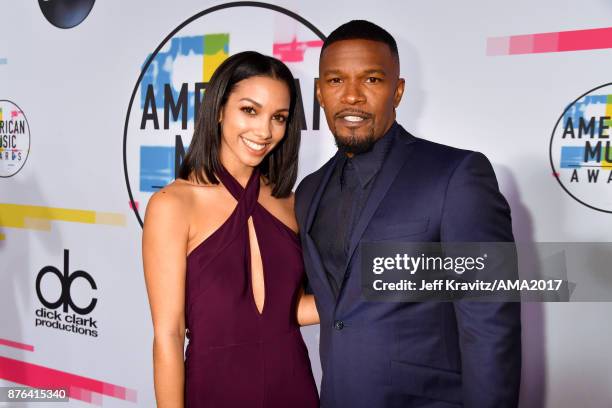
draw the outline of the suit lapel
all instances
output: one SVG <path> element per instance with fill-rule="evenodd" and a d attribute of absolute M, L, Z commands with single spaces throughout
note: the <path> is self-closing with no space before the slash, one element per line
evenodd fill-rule
<path fill-rule="evenodd" d="M 356 224 L 351 234 L 349 250 L 344 268 L 346 278 L 347 268 L 364 232 L 378 207 L 406 161 L 411 148 L 410 144 L 414 142 L 415 138 L 399 126 L 384 163 L 374 181 L 374 184 Z M 344 287 L 345 279 L 340 290 L 340 296 Z"/>
<path fill-rule="evenodd" d="M 313 223 L 315 215 L 319 206 L 319 204 L 326 187 L 335 167 L 335 164 L 340 157 L 341 154 L 338 150 L 335 155 L 325 164 L 319 180 L 314 180 L 317 182 L 317 186 L 307 211 L 305 225 L 305 231 L 309 233 Z"/>
<path fill-rule="evenodd" d="M 314 194 L 307 211 L 304 229 L 304 234 L 306 247 L 306 253 L 312 264 L 312 268 L 327 289 L 328 293 L 335 302 L 335 297 L 326 274 L 325 268 L 316 245 L 310 234 L 310 233 L 318 207 L 328 182 L 333 172 L 336 163 L 339 158 L 341 153 L 338 151 L 328 162 L 323 170 L 319 180 L 315 180 L 317 186 Z"/>

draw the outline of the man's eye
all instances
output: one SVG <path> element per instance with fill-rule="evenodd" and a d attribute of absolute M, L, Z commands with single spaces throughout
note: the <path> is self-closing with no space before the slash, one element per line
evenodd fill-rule
<path fill-rule="evenodd" d="M 382 79 L 377 77 L 368 77 L 366 81 L 369 83 L 376 83 L 382 81 Z"/>
<path fill-rule="evenodd" d="M 242 107 L 241 110 L 242 111 L 248 114 L 253 115 L 256 113 L 254 108 L 249 106 L 245 106 L 247 107 Z"/>
<path fill-rule="evenodd" d="M 336 84 L 341 83 L 341 79 L 339 78 L 332 78 L 327 81 L 332 84 Z"/>

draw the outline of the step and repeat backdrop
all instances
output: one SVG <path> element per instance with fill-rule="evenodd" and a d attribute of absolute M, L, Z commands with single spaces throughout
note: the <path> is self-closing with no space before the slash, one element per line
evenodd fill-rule
<path fill-rule="evenodd" d="M 152 328 L 140 253 L 142 222 L 150 195 L 172 181 L 191 139 L 195 116 L 212 73 L 227 56 L 253 49 L 285 61 L 297 79 L 305 113 L 299 179 L 320 167 L 336 150 L 314 93 L 320 49 L 325 36 L 341 23 L 358 18 L 370 20 L 387 29 L 398 41 L 402 74 L 407 89 L 397 114 L 398 122 L 418 137 L 485 153 L 493 163 L 502 190 L 511 205 L 515 238 L 523 243 L 554 242 L 609 242 L 612 235 L 612 147 L 609 139 L 612 109 L 612 2 L 601 0 L 578 2 L 552 0 L 500 2 L 316 1 L 244 2 L 182 1 L 6 0 L 1 3 L 0 48 L 0 386 L 64 386 L 71 392 L 68 406 L 153 407 Z M 521 407 L 612 407 L 612 304 L 605 302 L 523 303 L 523 362 Z M 321 374 L 318 356 L 318 326 L 303 329 L 317 381 Z M 612 264 L 608 264 L 609 275 L 597 275 L 603 285 L 612 280 Z"/>

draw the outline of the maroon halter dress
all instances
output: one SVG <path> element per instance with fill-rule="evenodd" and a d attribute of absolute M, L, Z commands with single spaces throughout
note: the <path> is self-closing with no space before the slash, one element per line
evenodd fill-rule
<path fill-rule="evenodd" d="M 298 295 L 304 276 L 302 254 L 299 239 L 293 231 L 265 209 L 258 201 L 260 175 L 256 168 L 244 189 L 225 169 L 217 176 L 237 201 L 237 206 L 223 225 L 194 249 L 187 257 L 186 284 L 186 322 L 188 343 L 185 364 L 185 404 L 187 408 L 315 408 L 320 405 L 308 355 L 296 318 Z M 251 276 L 251 263 L 248 224 L 248 217 L 252 219 L 258 242 L 263 267 L 265 294 L 263 310 L 259 312 L 254 300 Z"/>

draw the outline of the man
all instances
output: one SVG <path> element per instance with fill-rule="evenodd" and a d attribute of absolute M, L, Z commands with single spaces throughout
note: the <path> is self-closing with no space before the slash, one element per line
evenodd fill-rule
<path fill-rule="evenodd" d="M 520 304 L 458 301 L 410 303 L 367 302 L 361 294 L 360 242 L 371 241 L 436 242 L 513 242 L 510 209 L 499 191 L 492 167 L 484 155 L 429 142 L 411 135 L 395 122 L 395 112 L 404 92 L 404 80 L 399 78 L 399 59 L 396 42 L 385 30 L 367 21 L 352 21 L 335 30 L 326 40 L 321 50 L 317 96 L 339 150 L 324 166 L 301 181 L 296 193 L 296 212 L 301 232 L 304 257 L 309 284 L 315 295 L 321 321 L 320 354 L 322 367 L 321 404 L 322 408 L 437 407 L 517 407 L 521 356 L 520 331 Z"/>

